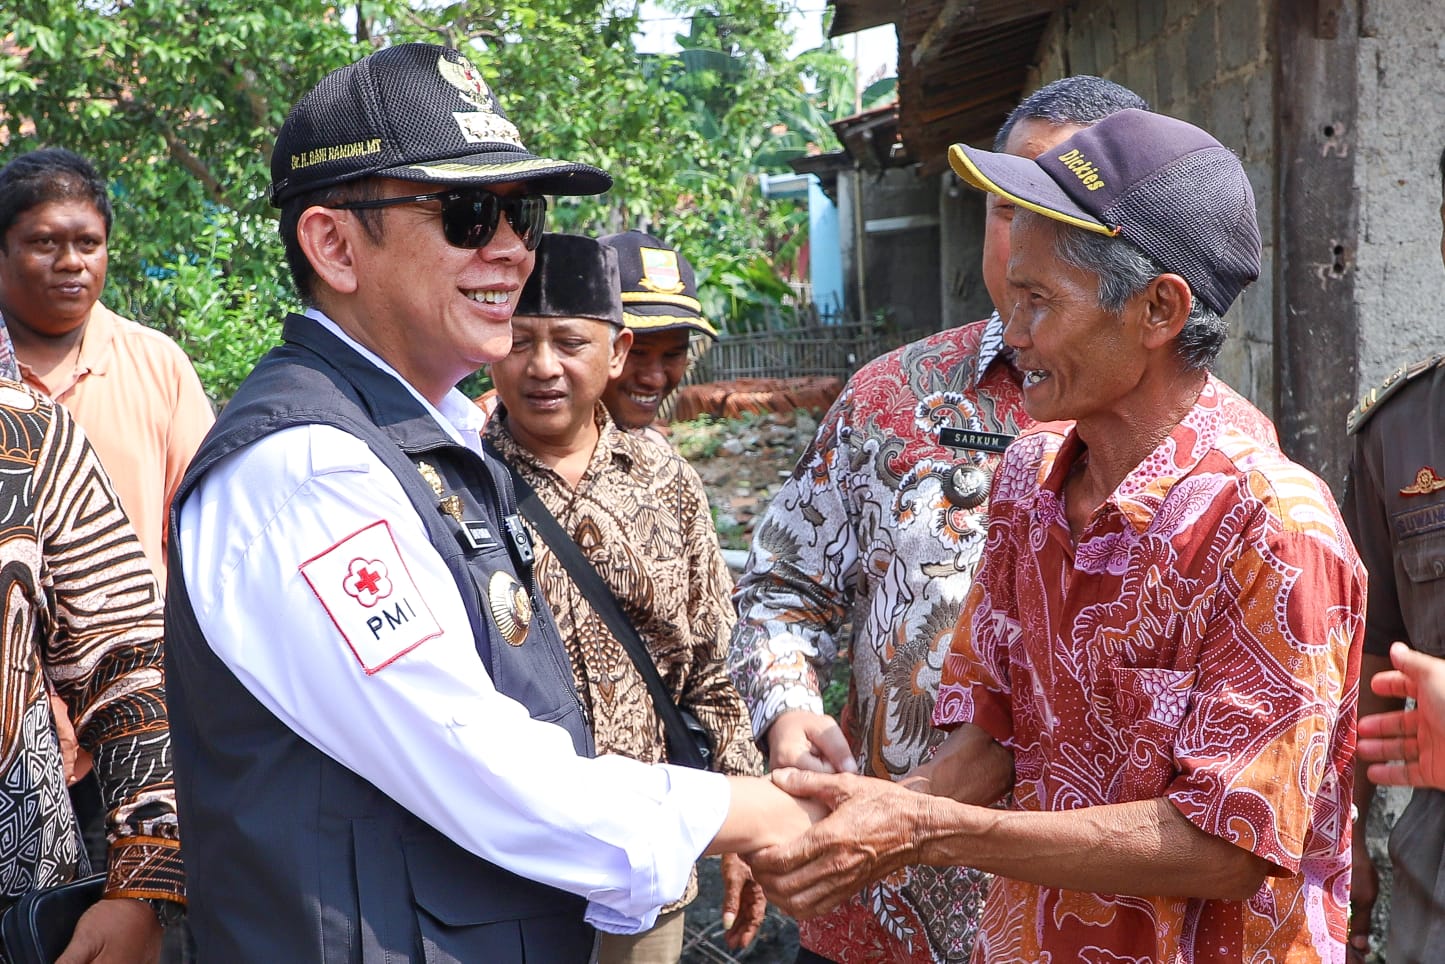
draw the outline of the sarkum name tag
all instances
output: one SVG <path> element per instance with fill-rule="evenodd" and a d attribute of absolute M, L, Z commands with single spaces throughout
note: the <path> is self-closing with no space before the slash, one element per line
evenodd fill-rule
<path fill-rule="evenodd" d="M 1016 437 L 1011 435 L 983 432 L 951 427 L 944 427 L 939 430 L 939 444 L 949 448 L 998 453 L 1002 453 Z"/>

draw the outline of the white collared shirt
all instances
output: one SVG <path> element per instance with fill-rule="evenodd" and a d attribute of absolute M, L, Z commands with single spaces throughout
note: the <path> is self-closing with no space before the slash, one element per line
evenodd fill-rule
<path fill-rule="evenodd" d="M 692 864 L 715 835 L 728 811 L 730 790 L 721 775 L 609 756 L 591 759 L 575 756 L 568 733 L 556 725 L 531 719 L 523 705 L 497 692 L 481 661 L 460 593 L 398 481 L 361 440 L 332 426 L 308 425 L 283 429 L 225 457 L 207 472 L 181 507 L 179 533 L 185 583 L 199 626 L 218 657 L 269 711 L 308 742 L 370 782 L 465 849 L 522 876 L 586 897 L 588 921 L 604 930 L 629 934 L 652 927 L 658 909 L 682 895 Z M 374 536 L 388 530 L 394 549 L 379 550 L 398 598 L 407 595 L 428 631 L 386 643 L 333 618 L 327 608 L 347 604 L 339 579 L 318 577 L 328 551 L 367 531 Z M 438 409 L 412 391 L 449 435 L 479 451 L 480 411 L 454 389 Z M 396 372 L 316 311 L 310 316 L 411 390 Z"/>

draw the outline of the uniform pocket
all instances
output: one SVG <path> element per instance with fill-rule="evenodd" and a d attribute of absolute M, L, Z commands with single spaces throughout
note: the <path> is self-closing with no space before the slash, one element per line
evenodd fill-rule
<path fill-rule="evenodd" d="M 1445 578 L 1445 531 L 1404 540 L 1399 543 L 1398 550 L 1403 568 L 1411 580 L 1416 583 L 1424 583 Z"/>

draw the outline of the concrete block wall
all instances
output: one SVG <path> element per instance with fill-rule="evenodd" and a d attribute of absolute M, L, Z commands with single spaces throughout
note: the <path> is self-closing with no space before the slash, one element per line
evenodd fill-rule
<path fill-rule="evenodd" d="M 1360 164 L 1356 167 L 1358 189 L 1362 198 L 1356 288 L 1360 311 L 1359 395 L 1401 364 L 1445 350 L 1445 269 L 1441 263 L 1441 192 L 1439 157 L 1445 146 L 1445 4 L 1387 0 L 1370 0 L 1364 7 L 1358 76 Z"/>
<path fill-rule="evenodd" d="M 1090 73 L 1106 77 L 1137 91 L 1155 110 L 1181 118 L 1206 129 L 1240 156 L 1256 196 L 1264 247 L 1261 277 L 1230 310 L 1233 328 L 1215 372 L 1269 414 L 1273 408 L 1273 199 L 1275 191 L 1273 136 L 1275 66 L 1270 45 L 1271 16 L 1269 0 L 1080 0 L 1054 16 L 1042 44 L 1036 78 L 1039 84 L 1070 74 Z"/>

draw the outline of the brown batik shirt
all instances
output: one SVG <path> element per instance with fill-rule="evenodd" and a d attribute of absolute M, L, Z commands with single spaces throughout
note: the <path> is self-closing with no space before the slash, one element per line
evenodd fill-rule
<path fill-rule="evenodd" d="M 11 381 L 0 381 L 0 642 L 4 670 L 0 688 L 0 906 L 32 890 L 72 880 L 79 872 L 79 838 L 68 794 L 47 691 L 52 687 L 67 705 L 82 747 L 92 752 L 109 819 L 108 896 L 181 899 L 184 887 L 177 829 L 162 664 L 162 600 L 155 578 L 92 448 L 64 409 Z"/>
<path fill-rule="evenodd" d="M 746 706 L 722 667 L 735 617 L 730 601 L 731 578 L 723 559 L 701 481 L 691 466 L 666 446 L 621 432 L 599 403 L 596 416 L 601 434 L 588 466 L 575 489 L 519 445 L 508 432 L 505 407 L 488 422 L 487 437 L 528 483 L 607 583 L 653 656 L 664 684 L 678 705 L 693 712 L 714 738 L 715 768 L 726 774 L 761 774 L 761 760 L 752 738 Z M 535 534 L 538 581 L 566 642 L 578 690 L 593 731 L 597 752 L 618 754 L 649 763 L 665 761 L 664 730 L 642 677 L 626 652 L 544 542 Z"/>
<path fill-rule="evenodd" d="M 702 482 L 690 465 L 667 446 L 620 431 L 599 402 L 595 416 L 601 436 L 576 489 L 516 442 L 508 430 L 506 410 L 501 406 L 487 424 L 486 437 L 525 479 L 608 585 L 654 659 L 665 687 L 678 705 L 693 712 L 714 739 L 714 768 L 728 775 L 761 775 L 763 762 L 754 742 L 745 704 L 723 667 L 735 618 L 730 599 L 732 580 L 721 552 Z M 597 753 L 621 755 L 647 763 L 665 762 L 665 732 L 642 677 L 627 653 L 542 539 L 533 531 L 538 582 L 565 641 L 581 701 L 592 729 Z M 664 912 L 691 901 L 696 894 L 695 873 L 682 899 Z"/>

